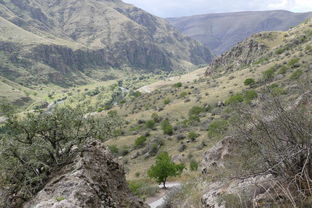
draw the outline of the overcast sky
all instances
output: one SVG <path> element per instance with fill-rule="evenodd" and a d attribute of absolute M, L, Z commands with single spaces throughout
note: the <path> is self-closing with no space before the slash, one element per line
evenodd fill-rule
<path fill-rule="evenodd" d="M 130 3 L 147 11 L 155 15 L 162 17 L 168 17 L 187 16 L 197 14 L 228 12 L 243 11 L 275 10 L 278 9 L 288 10 L 298 12 L 312 11 L 312 0 L 122 0 L 125 2 Z"/>

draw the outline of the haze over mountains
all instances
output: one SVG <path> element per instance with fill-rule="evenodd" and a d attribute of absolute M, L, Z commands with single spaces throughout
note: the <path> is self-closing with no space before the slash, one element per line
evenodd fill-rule
<path fill-rule="evenodd" d="M 149 14 L 140 9 L 117 0 L 70 0 L 66 1 L 54 0 L 29 0 L 25 1 L 15 0 L 1 0 L 0 4 L 1 52 L 1 66 L 0 75 L 10 80 L 28 86 L 35 84 L 45 84 L 52 83 L 57 85 L 68 86 L 75 84 L 86 83 L 88 78 L 107 79 L 105 72 L 110 69 L 133 69 L 146 71 L 171 70 L 191 67 L 198 64 L 204 64 L 211 61 L 211 55 L 208 49 L 192 39 L 183 36 L 164 20 Z"/>
<path fill-rule="evenodd" d="M 253 11 L 247 12 L 225 13 L 208 14 L 176 18 L 168 18 L 167 20 L 176 27 L 179 31 L 188 36 L 203 43 L 215 53 L 213 54 L 219 55 L 230 49 L 232 47 L 237 43 L 256 33 L 264 31 L 287 31 L 290 27 L 295 26 L 312 16 L 312 13 L 294 13 L 287 11 L 277 10 L 279 11 Z"/>

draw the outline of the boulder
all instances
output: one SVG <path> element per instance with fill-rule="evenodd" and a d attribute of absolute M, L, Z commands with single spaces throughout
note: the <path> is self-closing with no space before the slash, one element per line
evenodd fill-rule
<path fill-rule="evenodd" d="M 56 173 L 53 176 L 41 191 L 30 201 L 24 204 L 22 208 L 147 208 L 148 206 L 131 194 L 126 182 L 124 169 L 121 166 L 114 158 L 108 149 L 101 143 L 96 141 L 93 141 L 88 143 L 82 152 L 77 153 L 70 163 L 62 168 Z"/>

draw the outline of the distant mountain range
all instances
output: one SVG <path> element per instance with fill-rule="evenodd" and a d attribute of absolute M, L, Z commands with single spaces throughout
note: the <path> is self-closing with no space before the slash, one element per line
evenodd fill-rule
<path fill-rule="evenodd" d="M 210 51 L 200 43 L 182 35 L 177 31 L 166 21 L 131 5 L 124 3 L 120 0 L 34 0 L 0 0 L 0 29 L 1 33 L 0 40 L 0 77 L 19 83 L 26 86 L 50 83 L 63 86 L 69 86 L 86 83 L 89 78 L 102 79 L 107 79 L 105 71 L 113 69 L 128 69 L 149 72 L 162 70 L 169 71 L 176 69 L 187 68 L 197 65 L 209 63 L 212 58 Z"/>
<path fill-rule="evenodd" d="M 186 35 L 205 44 L 209 48 L 217 55 L 219 55 L 233 47 L 235 44 L 256 33 L 264 31 L 287 31 L 290 27 L 295 26 L 312 16 L 312 12 L 308 13 L 294 13 L 287 11 L 277 10 L 279 11 L 252 11 L 248 12 L 226 13 L 208 14 L 176 18 L 168 18 L 167 20 L 181 32 Z"/>

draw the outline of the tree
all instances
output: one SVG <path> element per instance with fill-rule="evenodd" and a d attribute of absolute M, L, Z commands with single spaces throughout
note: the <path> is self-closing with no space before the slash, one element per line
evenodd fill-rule
<path fill-rule="evenodd" d="M 167 152 L 163 152 L 159 154 L 156 159 L 156 163 L 150 167 L 150 168 L 148 171 L 148 175 L 151 179 L 152 178 L 156 179 L 157 182 L 161 184 L 161 182 L 166 190 L 166 182 L 168 177 L 171 176 L 177 176 L 181 175 L 182 172 L 184 168 L 185 168 L 183 164 L 176 164 L 173 162 L 172 161 L 168 153 Z"/>
<path fill-rule="evenodd" d="M 120 126 L 120 121 L 118 116 L 112 115 L 105 117 L 97 117 L 89 115 L 87 110 L 83 107 L 72 108 L 67 106 L 61 108 L 57 108 L 49 113 L 36 112 L 28 113 L 20 117 L 5 108 L 3 110 L 8 120 L 2 127 L 0 134 L 0 171 L 1 181 L 8 190 L 9 194 L 12 196 L 6 203 L 6 207 L 10 207 L 11 202 L 18 198 L 27 200 L 39 191 L 47 181 L 51 172 L 56 169 L 65 165 L 70 159 L 73 153 L 78 153 L 83 146 L 84 142 L 90 139 L 99 139 L 103 140 L 112 135 L 113 131 Z"/>

